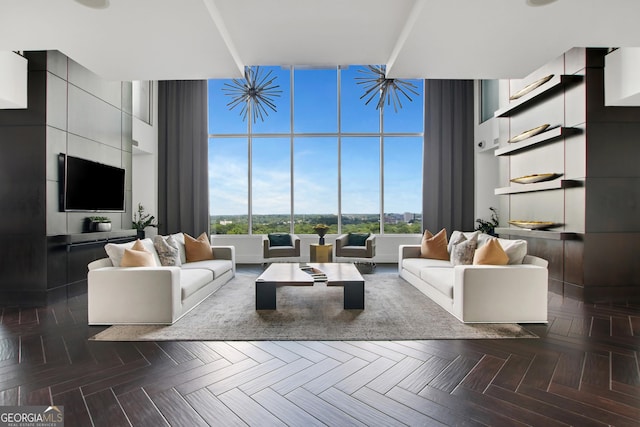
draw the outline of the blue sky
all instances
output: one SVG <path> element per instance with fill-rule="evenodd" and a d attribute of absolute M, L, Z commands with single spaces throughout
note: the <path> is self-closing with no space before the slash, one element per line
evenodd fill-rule
<path fill-rule="evenodd" d="M 270 111 L 264 122 L 252 123 L 253 195 L 253 214 L 289 214 L 291 202 L 291 163 L 293 159 L 293 194 L 295 214 L 336 214 L 338 209 L 338 139 L 337 70 L 294 70 L 293 143 L 291 137 L 290 70 L 279 67 L 264 67 L 277 75 L 276 83 L 282 92 L 275 100 L 277 112 Z M 342 183 L 342 213 L 378 213 L 380 209 L 380 137 L 354 134 L 379 133 L 379 112 L 376 108 L 377 97 L 365 106 L 365 100 L 359 99 L 365 90 L 355 82 L 361 67 L 353 66 L 341 71 Z M 212 215 L 239 215 L 247 213 L 248 159 L 247 121 L 242 121 L 239 106 L 230 111 L 226 105 L 231 99 L 223 90 L 225 80 L 209 80 L 209 133 L 235 136 L 210 140 L 210 211 Z M 422 137 L 384 136 L 385 212 L 421 212 Z M 413 103 L 403 98 L 403 108 L 396 113 L 390 105 L 384 112 L 384 132 L 423 133 L 423 100 L 415 95 Z M 422 94 L 422 81 L 412 81 L 417 85 Z M 266 133 L 279 135 L 257 136 Z"/>

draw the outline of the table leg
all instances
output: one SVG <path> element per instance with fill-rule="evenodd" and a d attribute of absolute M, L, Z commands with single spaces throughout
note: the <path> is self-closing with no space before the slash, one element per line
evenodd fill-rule
<path fill-rule="evenodd" d="M 344 282 L 343 286 L 344 290 L 344 309 L 365 309 L 364 281 L 356 281 L 354 282 Z"/>
<path fill-rule="evenodd" d="M 256 310 L 276 310 L 276 283 L 270 282 L 256 281 L 255 285 L 256 297 Z"/>

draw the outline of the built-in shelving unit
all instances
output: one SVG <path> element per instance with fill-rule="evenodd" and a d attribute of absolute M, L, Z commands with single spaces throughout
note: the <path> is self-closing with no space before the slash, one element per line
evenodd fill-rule
<path fill-rule="evenodd" d="M 127 242 L 135 239 L 138 230 L 132 229 L 127 229 L 125 230 L 115 230 L 108 232 L 103 232 L 81 233 L 63 235 L 62 237 L 65 243 L 66 243 L 67 251 L 77 248 L 90 245 Z"/>
<path fill-rule="evenodd" d="M 533 230 L 521 228 L 505 227 L 496 227 L 495 232 L 500 235 L 505 235 L 525 237 L 532 237 L 551 240 L 572 240 L 577 238 L 577 234 L 573 232 L 544 230 Z"/>
<path fill-rule="evenodd" d="M 558 126 L 546 131 L 520 142 L 511 144 L 495 151 L 495 155 L 498 156 L 508 155 L 527 150 L 535 146 L 552 142 L 558 139 L 582 132 L 579 128 L 563 127 Z"/>
<path fill-rule="evenodd" d="M 575 180 L 555 180 L 553 181 L 548 181 L 536 183 L 524 184 L 520 184 L 513 186 L 497 188 L 494 190 L 496 195 L 512 194 L 542 191 L 561 189 L 581 186 L 583 182 Z"/>
<path fill-rule="evenodd" d="M 552 96 L 562 89 L 571 84 L 580 82 L 584 77 L 580 75 L 556 75 L 547 82 L 526 95 L 512 102 L 505 108 L 498 110 L 494 113 L 494 117 L 509 117 L 518 113 L 522 110 L 542 101 L 548 97 Z"/>

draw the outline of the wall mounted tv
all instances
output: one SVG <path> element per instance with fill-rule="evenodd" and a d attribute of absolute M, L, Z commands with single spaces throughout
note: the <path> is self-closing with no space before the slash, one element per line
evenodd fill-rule
<path fill-rule="evenodd" d="M 125 170 L 121 168 L 107 165 L 76 157 L 66 155 L 61 153 L 58 158 L 59 162 L 60 184 L 60 211 L 112 212 L 125 212 Z"/>

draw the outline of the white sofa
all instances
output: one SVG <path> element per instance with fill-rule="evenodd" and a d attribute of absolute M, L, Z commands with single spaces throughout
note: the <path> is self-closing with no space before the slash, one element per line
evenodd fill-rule
<path fill-rule="evenodd" d="M 421 258 L 419 245 L 400 245 L 399 250 L 399 275 L 461 321 L 467 323 L 547 323 L 548 280 L 547 261 L 531 255 L 524 255 L 521 263 L 500 266 L 492 265 L 452 265 L 451 261 Z M 487 239 L 488 235 L 481 235 L 478 242 L 479 248 Z M 498 239 L 504 246 L 511 241 L 505 239 Z M 526 254 L 526 241 L 524 241 Z"/>
<path fill-rule="evenodd" d="M 178 240 L 182 266 L 136 267 L 114 267 L 111 258 L 100 259 L 88 264 L 88 324 L 93 325 L 136 324 L 172 324 L 183 316 L 235 276 L 235 248 L 231 246 L 212 246 L 214 260 L 187 263 L 184 251 L 184 240 Z M 150 239 L 143 239 L 143 245 L 152 252 L 160 265 L 157 254 Z M 132 246 L 133 242 L 124 246 Z"/>

